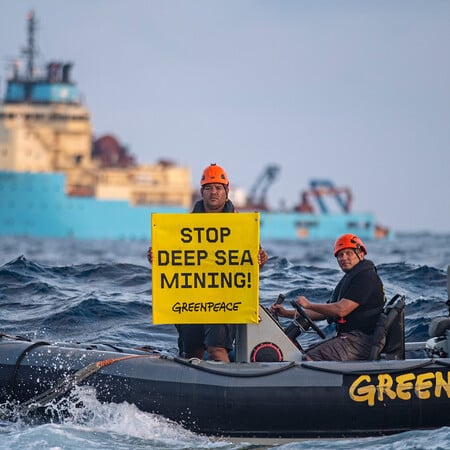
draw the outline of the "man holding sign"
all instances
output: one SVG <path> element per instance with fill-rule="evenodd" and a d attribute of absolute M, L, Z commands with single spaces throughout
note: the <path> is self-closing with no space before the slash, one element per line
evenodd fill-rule
<path fill-rule="evenodd" d="M 179 335 L 179 344 L 180 352 L 184 357 L 189 358 L 195 357 L 203 360 L 205 349 L 208 353 L 208 359 L 229 362 L 229 353 L 232 349 L 236 333 L 236 324 L 176 324 Z M 192 213 L 226 213 L 235 212 L 234 204 L 228 199 L 229 187 L 229 183 L 228 178 L 224 170 L 216 164 L 212 164 L 204 170 L 200 183 L 201 187 L 200 191 L 202 199 L 195 203 Z M 268 261 L 268 255 L 261 247 L 258 252 L 257 261 L 260 268 Z M 152 265 L 153 259 L 152 246 L 148 251 L 148 260 Z"/>

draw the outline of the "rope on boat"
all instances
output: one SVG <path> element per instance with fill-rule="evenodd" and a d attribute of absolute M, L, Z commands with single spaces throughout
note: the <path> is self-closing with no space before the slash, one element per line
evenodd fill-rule
<path fill-rule="evenodd" d="M 46 345 L 50 345 L 48 342 L 44 341 L 37 341 L 26 347 L 23 351 L 19 356 L 16 361 L 15 367 L 14 367 L 10 382 L 11 385 L 14 392 L 14 389 L 16 381 L 16 377 L 21 364 L 23 360 L 28 354 L 30 352 L 37 347 Z"/>
<path fill-rule="evenodd" d="M 314 365 L 310 363 L 301 363 L 302 367 L 307 369 L 324 372 L 345 375 L 353 375 L 372 374 L 376 374 L 380 372 L 380 368 L 367 369 L 351 370 L 353 369 L 345 370 Z M 438 363 L 438 360 L 431 359 L 424 362 L 416 364 L 413 364 L 396 368 L 383 367 L 383 373 L 391 374 L 423 368 L 433 364 Z M 448 365 L 445 363 L 439 363 L 443 365 Z"/>
<path fill-rule="evenodd" d="M 61 397 L 85 380 L 103 368 L 117 362 L 135 358 L 149 357 L 149 355 L 128 355 L 123 357 L 112 358 L 92 363 L 74 373 L 69 375 L 59 382 L 54 386 L 24 402 L 22 402 L 16 410 L 17 414 L 24 415 L 48 404 L 54 400 Z"/>
<path fill-rule="evenodd" d="M 437 359 L 436 361 L 435 359 L 435 363 L 439 365 L 445 366 L 446 367 L 450 367 L 450 363 L 449 362 Z"/>
<path fill-rule="evenodd" d="M 246 378 L 269 376 L 293 368 L 297 364 L 294 360 L 288 364 L 270 371 L 266 371 L 262 373 L 257 373 L 253 372 L 249 373 L 235 372 L 230 372 L 211 368 L 204 365 L 194 364 L 189 360 L 186 360 L 182 358 L 173 358 L 174 362 L 213 374 L 231 377 Z M 364 374 L 379 373 L 380 369 L 379 368 L 359 370 L 346 370 L 320 366 L 309 363 L 300 363 L 301 367 L 312 370 L 343 375 L 350 375 L 355 376 Z M 438 360 L 431 359 L 421 363 L 405 366 L 398 368 L 383 368 L 383 372 L 391 374 L 403 372 L 407 370 L 413 370 L 423 368 L 433 364 L 439 364 L 443 366 L 450 367 L 450 363 Z"/>
<path fill-rule="evenodd" d="M 17 336 L 9 335 L 4 333 L 0 333 L 0 338 L 8 338 L 8 339 L 24 341 L 30 342 L 31 340 L 27 338 L 21 336 Z"/>
<path fill-rule="evenodd" d="M 280 367 L 270 370 L 265 371 L 262 373 L 258 373 L 252 372 L 248 373 L 238 372 L 232 372 L 214 369 L 205 365 L 194 364 L 188 360 L 182 359 L 184 358 L 174 357 L 173 361 L 186 366 L 210 373 L 218 375 L 230 377 L 245 378 L 253 378 L 267 376 L 282 372 L 291 368 L 295 366 L 297 362 L 293 361 Z"/>

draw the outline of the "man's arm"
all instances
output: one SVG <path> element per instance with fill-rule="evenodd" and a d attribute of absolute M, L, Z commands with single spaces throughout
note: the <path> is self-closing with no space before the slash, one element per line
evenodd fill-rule
<path fill-rule="evenodd" d="M 258 262 L 260 269 L 268 260 L 268 255 L 266 251 L 261 247 L 260 248 L 258 254 Z"/>
<path fill-rule="evenodd" d="M 326 303 L 316 303 L 309 301 L 305 296 L 299 296 L 296 302 L 306 310 L 314 312 L 315 314 L 311 314 L 311 318 L 314 320 L 319 320 L 316 315 L 317 314 L 320 315 L 322 320 L 326 318 L 341 317 L 345 317 L 358 307 L 360 305 L 358 303 L 348 299 L 344 298 L 340 299 L 338 302 Z"/>
<path fill-rule="evenodd" d="M 150 264 L 152 264 L 153 258 L 152 247 L 150 246 L 148 250 L 147 257 Z"/>

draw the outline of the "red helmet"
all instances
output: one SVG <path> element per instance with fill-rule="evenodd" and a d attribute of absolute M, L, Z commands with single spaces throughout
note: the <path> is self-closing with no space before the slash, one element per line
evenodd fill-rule
<path fill-rule="evenodd" d="M 337 239 L 334 245 L 334 256 L 336 256 L 338 252 L 344 249 L 348 248 L 359 249 L 363 251 L 365 255 L 368 253 L 364 244 L 360 238 L 353 234 L 344 234 Z"/>
<path fill-rule="evenodd" d="M 201 180 L 200 184 L 203 186 L 210 183 L 219 183 L 224 185 L 228 187 L 229 181 L 226 173 L 223 168 L 213 163 L 211 165 L 204 169 Z"/>

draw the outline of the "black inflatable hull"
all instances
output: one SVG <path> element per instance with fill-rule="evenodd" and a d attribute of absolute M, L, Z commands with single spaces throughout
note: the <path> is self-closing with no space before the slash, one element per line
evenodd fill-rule
<path fill-rule="evenodd" d="M 160 414 L 181 424 L 190 430 L 210 435 L 249 438 L 285 438 L 350 437 L 387 434 L 416 429 L 431 429 L 450 425 L 450 359 L 432 360 L 426 359 L 376 362 L 234 363 L 228 364 L 209 362 L 191 363 L 185 360 L 136 351 L 129 359 L 122 359 L 126 355 L 120 349 L 113 351 L 92 347 L 53 345 L 0 339 L 0 402 L 25 402 L 48 390 L 66 377 L 93 363 L 107 361 L 104 365 L 81 383 L 95 387 L 98 400 L 106 402 L 130 402 L 144 411 Z"/>

